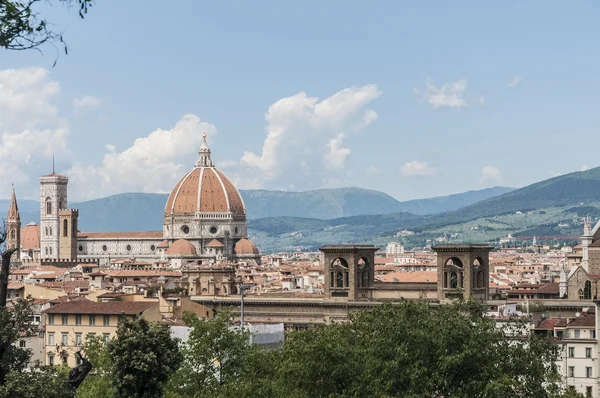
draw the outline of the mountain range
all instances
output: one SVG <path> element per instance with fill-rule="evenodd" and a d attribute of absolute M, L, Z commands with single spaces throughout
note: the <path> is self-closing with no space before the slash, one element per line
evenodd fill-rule
<path fill-rule="evenodd" d="M 551 178 L 519 189 L 499 187 L 453 195 L 401 202 L 382 192 L 357 188 L 324 189 L 304 192 L 291 192 L 256 190 L 241 191 L 248 213 L 250 235 L 261 250 L 265 252 L 301 248 L 313 249 L 323 244 L 338 243 L 370 243 L 382 245 L 391 240 L 403 240 L 408 245 L 419 246 L 441 239 L 452 241 L 495 241 L 508 234 L 519 236 L 577 236 L 581 232 L 583 216 L 600 217 L 600 167 Z M 160 230 L 166 194 L 127 193 L 69 205 L 80 209 L 80 230 L 101 231 Z M 19 204 L 23 223 L 39 220 L 39 204 L 35 201 L 21 200 Z M 0 212 L 7 210 L 8 200 L 1 200 Z"/>
<path fill-rule="evenodd" d="M 399 212 L 412 212 L 418 214 L 434 214 L 456 209 L 468 204 L 503 193 L 511 191 L 511 188 L 497 187 L 445 196 L 401 202 L 382 192 L 352 187 L 353 188 L 321 189 L 312 191 L 296 192 L 257 190 L 240 190 L 246 206 L 248 219 L 256 219 L 272 217 L 300 217 L 318 219 L 324 219 Z M 164 207 L 169 194 L 133 193 L 125 193 L 88 201 L 70 203 L 69 207 L 78 208 L 80 213 L 79 225 L 81 230 L 92 231 L 142 231 L 161 230 Z M 19 200 L 19 208 L 23 225 L 31 221 L 39 223 L 39 202 L 32 200 Z M 7 212 L 9 200 L 0 200 L 0 212 Z"/>

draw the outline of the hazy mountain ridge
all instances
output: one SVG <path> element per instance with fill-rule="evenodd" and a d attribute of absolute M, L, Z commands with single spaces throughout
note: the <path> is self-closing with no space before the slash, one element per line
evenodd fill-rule
<path fill-rule="evenodd" d="M 273 217 L 294 217 L 324 220 L 348 217 L 403 212 L 411 212 L 409 208 L 420 214 L 441 212 L 448 208 L 453 209 L 482 198 L 486 198 L 512 188 L 496 187 L 477 191 L 471 191 L 461 194 L 401 202 L 382 192 L 358 188 L 323 189 L 303 192 L 269 191 L 265 190 L 244 190 L 240 191 L 245 203 L 249 220 Z M 164 207 L 169 194 L 125 193 L 83 202 L 70 202 L 69 206 L 80 210 L 80 229 L 87 231 L 145 231 L 160 230 L 163 222 Z M 39 223 L 39 202 L 32 200 L 19 200 L 20 212 L 23 225 L 31 221 Z M 0 200 L 0 212 L 7 212 L 9 200 Z"/>
<path fill-rule="evenodd" d="M 433 239 L 443 236 L 457 236 L 456 241 L 490 241 L 511 233 L 517 235 L 567 235 L 576 236 L 581 233 L 581 218 L 586 215 L 600 218 L 600 167 L 586 171 L 570 173 L 565 175 L 552 178 L 442 214 L 419 215 L 400 213 L 369 216 L 357 216 L 328 220 L 325 228 L 320 227 L 321 220 L 316 220 L 312 229 L 306 228 L 312 224 L 304 218 L 301 225 L 295 226 L 292 219 L 279 220 L 274 218 L 249 222 L 249 228 L 257 233 L 256 242 L 274 250 L 292 247 L 301 246 L 305 243 L 318 242 L 318 244 L 341 243 L 345 241 L 377 243 L 399 238 L 393 236 L 400 230 L 406 229 L 415 233 L 401 239 L 417 244 L 423 244 L 426 239 Z M 294 231 L 293 237 L 274 233 L 283 229 L 283 224 L 288 231 Z M 269 229 L 269 225 L 276 225 L 277 228 Z M 329 231 L 341 231 L 335 233 Z"/>

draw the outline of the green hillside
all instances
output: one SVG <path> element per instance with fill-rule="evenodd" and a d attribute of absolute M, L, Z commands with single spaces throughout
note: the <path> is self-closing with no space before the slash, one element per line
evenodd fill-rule
<path fill-rule="evenodd" d="M 301 230 L 294 227 L 292 220 L 286 220 L 287 233 L 278 235 L 264 226 L 261 219 L 252 222 L 248 225 L 263 246 L 278 250 L 300 247 L 316 248 L 310 245 L 314 242 L 322 244 L 347 242 L 384 244 L 388 241 L 401 239 L 410 245 L 420 246 L 439 238 L 446 238 L 452 241 L 493 241 L 510 233 L 516 236 L 578 236 L 582 230 L 582 217 L 589 215 L 595 219 L 600 218 L 600 167 L 582 172 L 576 172 L 542 181 L 450 212 L 418 216 L 414 215 L 408 216 L 404 213 L 395 213 L 376 216 L 357 216 L 328 220 L 328 230 L 316 223 L 312 230 L 304 228 L 298 236 L 292 232 Z M 405 229 L 412 231 L 412 235 L 400 238 L 394 235 L 399 231 Z M 268 224 L 276 224 L 278 219 L 269 219 Z M 303 227 L 310 225 L 309 221 L 303 220 Z"/>
<path fill-rule="evenodd" d="M 416 214 L 436 213 L 450 209 L 457 209 L 465 204 L 470 204 L 481 198 L 487 198 L 495 194 L 503 193 L 511 188 L 497 187 L 478 191 L 474 191 L 442 197 L 423 199 L 401 202 L 382 192 L 357 188 L 324 189 L 304 192 L 294 192 L 255 190 L 244 190 L 240 191 L 245 203 L 249 220 L 279 216 L 320 219 L 332 219 L 351 216 L 381 214 L 399 212 L 412 212 L 405 209 L 413 209 Z M 163 222 L 164 207 L 168 197 L 167 194 L 126 193 L 93 200 L 68 204 L 80 210 L 80 229 L 88 231 L 147 231 L 160 230 Z M 18 200 L 23 224 L 33 221 L 39 223 L 39 202 L 32 200 Z M 0 212 L 7 212 L 9 200 L 0 200 Z"/>

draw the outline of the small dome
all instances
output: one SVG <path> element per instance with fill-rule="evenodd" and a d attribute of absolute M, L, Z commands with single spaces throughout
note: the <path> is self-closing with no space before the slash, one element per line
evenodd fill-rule
<path fill-rule="evenodd" d="M 224 247 L 224 244 L 219 241 L 220 240 L 214 239 L 207 244 L 207 247 Z"/>
<path fill-rule="evenodd" d="M 196 255 L 197 253 L 196 249 L 193 244 L 188 241 L 184 239 L 179 239 L 172 244 L 166 251 L 166 255 Z"/>
<path fill-rule="evenodd" d="M 247 239 L 243 238 L 242 237 L 235 245 L 234 250 L 234 254 L 239 255 L 258 255 L 259 253 L 258 249 L 254 243 Z"/>
<path fill-rule="evenodd" d="M 168 248 L 169 245 L 167 240 L 166 239 L 164 240 L 157 245 L 158 248 Z"/>
<path fill-rule="evenodd" d="M 40 227 L 33 222 L 31 222 L 21 229 L 21 250 L 33 250 L 40 249 Z"/>

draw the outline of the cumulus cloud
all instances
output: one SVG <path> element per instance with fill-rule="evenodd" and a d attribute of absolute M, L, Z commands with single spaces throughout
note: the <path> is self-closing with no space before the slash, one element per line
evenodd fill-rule
<path fill-rule="evenodd" d="M 432 177 L 438 175 L 436 168 L 430 166 L 427 162 L 414 160 L 406 163 L 400 167 L 399 172 L 402 177 Z"/>
<path fill-rule="evenodd" d="M 52 155 L 57 157 L 57 172 L 70 176 L 70 199 L 82 200 L 124 192 L 168 192 L 182 175 L 194 165 L 204 131 L 211 138 L 217 134 L 216 127 L 193 114 L 187 114 L 167 128 L 157 128 L 122 149 L 110 142 L 105 143 L 105 151 L 101 164 L 91 164 L 85 156 L 77 156 L 68 150 L 69 126 L 67 120 L 61 118 L 55 104 L 61 86 L 52 80 L 49 72 L 41 68 L 0 70 L 0 173 L 0 178 L 8 183 L 0 186 L 0 198 L 10 195 L 10 182 L 14 181 L 20 198 L 39 196 L 38 176 L 51 171 Z M 363 162 L 364 158 L 354 158 L 347 141 L 377 119 L 377 113 L 367 106 L 382 93 L 374 84 L 360 87 L 347 88 L 321 100 L 303 93 L 281 99 L 270 106 L 266 114 L 267 134 L 260 153 L 246 152 L 239 161 L 220 161 L 218 166 L 224 169 L 241 188 L 272 188 L 307 189 L 324 186 L 348 185 L 350 174 L 346 165 L 353 160 Z M 73 100 L 75 109 L 88 109 L 101 104 L 100 100 L 90 95 Z M 209 138 L 209 143 L 214 149 L 214 141 Z"/>
<path fill-rule="evenodd" d="M 517 86 L 522 80 L 523 79 L 519 76 L 516 76 L 508 82 L 508 87 L 512 88 Z"/>
<path fill-rule="evenodd" d="M 198 116 L 191 114 L 186 114 L 170 129 L 157 129 L 146 136 L 135 140 L 131 146 L 119 152 L 114 145 L 106 144 L 107 151 L 104 156 L 102 165 L 97 167 L 76 162 L 67 173 L 70 177 L 81 198 L 92 198 L 100 196 L 124 192 L 169 192 L 173 186 L 193 165 L 197 156 L 197 151 L 202 141 L 203 132 L 210 137 L 216 136 L 217 129 L 211 124 L 200 120 Z"/>
<path fill-rule="evenodd" d="M 81 98 L 75 98 L 73 101 L 73 105 L 78 112 L 79 110 L 95 108 L 101 105 L 102 101 L 99 99 L 93 96 L 89 95 L 86 95 Z"/>
<path fill-rule="evenodd" d="M 51 171 L 52 155 L 56 155 L 57 159 L 63 159 L 69 156 L 67 145 L 69 130 L 67 121 L 59 117 L 57 109 L 53 102 L 60 91 L 60 85 L 56 82 L 51 81 L 48 71 L 42 68 L 0 70 L 0 181 L 6 182 L 0 185 L 0 197 L 7 197 L 10 193 L 10 182 L 14 182 L 19 197 L 35 197 L 39 195 L 39 187 L 33 182 L 37 182 L 37 176 Z"/>
<path fill-rule="evenodd" d="M 497 167 L 491 166 L 484 166 L 481 171 L 481 177 L 480 182 L 483 184 L 501 184 L 503 181 L 503 177 L 501 171 Z"/>
<path fill-rule="evenodd" d="M 348 135 L 356 134 L 377 119 L 377 112 L 364 108 L 372 101 L 382 94 L 375 84 L 361 87 L 346 88 L 321 101 L 302 92 L 290 97 L 283 98 L 270 106 L 266 114 L 267 134 L 260 153 L 246 152 L 235 166 L 228 162 L 227 172 L 241 188 L 282 188 L 307 189 L 312 188 L 311 183 L 318 186 L 344 183 L 345 169 L 352 152 L 343 142 Z"/>
<path fill-rule="evenodd" d="M 463 108 L 469 106 L 464 96 L 467 85 L 466 79 L 462 79 L 457 81 L 445 84 L 438 88 L 429 80 L 426 83 L 423 99 L 435 109 L 446 107 L 453 108 Z"/>

